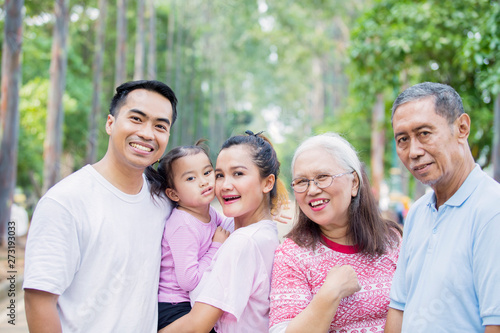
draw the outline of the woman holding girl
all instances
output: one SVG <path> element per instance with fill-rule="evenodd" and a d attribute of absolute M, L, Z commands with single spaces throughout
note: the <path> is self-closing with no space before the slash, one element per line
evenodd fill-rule
<path fill-rule="evenodd" d="M 210 264 L 215 253 L 230 234 L 224 228 L 232 230 L 232 219 L 226 219 L 209 205 L 215 197 L 215 177 L 213 167 L 206 151 L 199 140 L 194 146 L 182 146 L 171 149 L 159 162 L 157 171 L 148 170 L 147 175 L 150 181 L 152 193 L 157 196 L 166 195 L 176 205 L 166 223 L 162 243 L 162 256 L 158 297 L 158 329 L 162 328 L 191 311 L 189 292 L 197 286 L 203 274 Z"/>
<path fill-rule="evenodd" d="M 276 251 L 272 279 L 270 321 L 270 332 L 383 332 L 388 309 L 390 288 L 398 257 L 401 232 L 397 223 L 382 219 L 359 159 L 353 147 L 337 134 L 330 133 L 309 138 L 298 147 L 292 160 L 293 188 L 298 209 L 297 221 L 285 240 Z"/>
<path fill-rule="evenodd" d="M 274 148 L 264 136 L 247 131 L 248 136 L 233 136 L 224 143 L 218 156 L 215 170 L 216 184 L 216 195 L 226 216 L 234 218 L 234 231 L 219 249 L 213 259 L 211 266 L 207 269 L 198 286 L 191 294 L 193 309 L 188 313 L 159 332 L 209 332 L 215 325 L 215 330 L 220 333 L 237 332 L 264 332 L 268 330 L 269 298 L 271 274 L 274 252 L 279 243 L 277 233 L 276 223 L 272 220 L 273 210 L 286 202 L 286 191 L 278 180 L 279 164 Z"/>

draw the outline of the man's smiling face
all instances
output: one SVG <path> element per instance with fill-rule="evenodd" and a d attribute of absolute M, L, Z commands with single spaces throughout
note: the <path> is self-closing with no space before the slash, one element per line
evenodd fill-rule
<path fill-rule="evenodd" d="M 116 161 L 131 168 L 143 169 L 152 164 L 160 158 L 165 150 L 169 139 L 172 120 L 172 106 L 170 101 L 163 96 L 155 92 L 143 89 L 137 89 L 130 92 L 127 96 L 125 101 L 115 113 L 115 115 L 108 115 L 108 119 L 106 125 L 106 130 L 110 137 L 110 150 Z"/>

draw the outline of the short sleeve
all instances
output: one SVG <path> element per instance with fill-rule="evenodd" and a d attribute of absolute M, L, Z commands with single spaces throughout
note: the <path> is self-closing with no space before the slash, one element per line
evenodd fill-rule
<path fill-rule="evenodd" d="M 25 260 L 24 284 L 22 288 L 29 289 L 35 289 L 44 291 L 59 295 L 62 294 L 71 283 L 79 267 L 81 255 L 79 246 L 81 241 L 78 236 L 78 228 L 76 219 L 61 205 L 57 202 L 50 198 L 42 198 L 35 211 L 30 227 L 26 249 Z"/>
<path fill-rule="evenodd" d="M 498 301 L 500 293 L 500 266 L 498 260 L 498 255 L 500 252 L 500 243 L 497 236 L 500 235 L 500 214 L 497 214 L 487 223 L 483 229 L 479 231 L 478 237 L 475 238 L 473 246 L 473 274 L 475 290 L 478 297 L 480 316 L 481 316 L 483 325 L 500 325 L 500 302 Z"/>
<path fill-rule="evenodd" d="M 406 276 L 407 262 L 405 254 L 406 234 L 404 234 L 403 238 L 399 251 L 395 251 L 393 254 L 395 259 L 397 259 L 397 265 L 392 282 L 390 293 L 390 302 L 389 307 L 399 310 L 404 311 L 406 303 L 407 297 L 407 290 L 405 276 Z"/>
<path fill-rule="evenodd" d="M 305 268 L 299 263 L 295 254 L 290 240 L 285 240 L 284 244 L 280 245 L 276 251 L 274 260 L 271 285 L 270 306 L 270 327 L 293 319 L 304 310 L 311 301 L 313 297 L 311 290 L 308 284 Z"/>
<path fill-rule="evenodd" d="M 202 288 L 200 292 L 193 301 L 198 302 L 205 303 L 218 308 L 233 316 L 238 320 L 243 312 L 254 290 L 254 286 L 259 284 L 258 278 L 267 275 L 262 273 L 263 267 L 262 259 L 259 249 L 253 240 L 249 237 L 243 234 L 236 234 L 229 237 L 217 253 L 212 265 L 206 272 L 200 284 Z"/>

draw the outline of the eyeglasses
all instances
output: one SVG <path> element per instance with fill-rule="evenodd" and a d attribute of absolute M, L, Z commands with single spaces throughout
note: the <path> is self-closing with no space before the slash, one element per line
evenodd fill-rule
<path fill-rule="evenodd" d="M 297 178 L 292 181 L 291 186 L 295 192 L 300 193 L 305 192 L 308 188 L 311 181 L 313 181 L 316 186 L 321 189 L 329 187 L 333 182 L 335 178 L 352 173 L 354 171 L 349 171 L 351 172 L 347 172 L 334 175 L 326 174 L 321 174 L 316 176 L 312 179 L 302 178 Z"/>

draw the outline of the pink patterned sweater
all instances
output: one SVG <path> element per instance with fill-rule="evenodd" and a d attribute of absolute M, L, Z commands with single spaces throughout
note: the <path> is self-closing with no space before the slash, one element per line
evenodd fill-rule
<path fill-rule="evenodd" d="M 356 247 L 342 245 L 329 241 L 328 246 L 318 243 L 315 251 L 302 248 L 287 238 L 276 250 L 273 270 L 270 300 L 271 304 L 270 313 L 270 327 L 289 321 L 303 311 L 323 284 L 327 274 L 333 266 L 351 265 L 357 274 L 362 289 L 349 297 L 342 299 L 330 328 L 329 332 L 383 332 L 389 305 L 389 292 L 399 253 L 399 247 L 385 255 L 375 258 L 358 253 Z"/>

